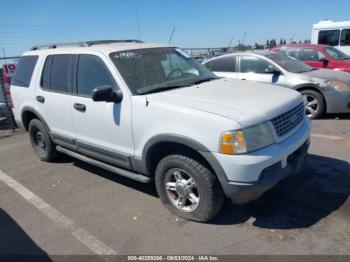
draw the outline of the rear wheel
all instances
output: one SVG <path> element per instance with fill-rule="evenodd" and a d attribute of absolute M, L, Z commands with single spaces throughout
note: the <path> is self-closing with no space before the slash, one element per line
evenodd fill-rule
<path fill-rule="evenodd" d="M 37 119 L 34 119 L 30 122 L 28 130 L 32 147 L 39 158 L 43 161 L 48 162 L 56 158 L 58 154 L 58 153 L 55 148 L 55 144 L 52 141 L 47 131 L 41 122 Z"/>
<path fill-rule="evenodd" d="M 188 157 L 180 155 L 170 155 L 161 160 L 156 169 L 155 180 L 158 193 L 161 200 L 166 207 L 173 213 L 183 218 L 201 222 L 206 222 L 215 216 L 221 208 L 224 200 L 224 195 L 220 185 L 215 175 L 203 165 L 196 161 Z"/>
<path fill-rule="evenodd" d="M 325 108 L 325 104 L 323 96 L 319 92 L 312 90 L 304 90 L 300 92 L 303 96 L 306 111 L 306 115 L 312 119 L 314 119 L 319 117 L 324 114 Z"/>

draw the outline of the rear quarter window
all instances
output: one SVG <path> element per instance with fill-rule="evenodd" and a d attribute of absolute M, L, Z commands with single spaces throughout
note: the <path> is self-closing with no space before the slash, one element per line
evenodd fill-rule
<path fill-rule="evenodd" d="M 38 59 L 38 56 L 22 56 L 17 65 L 16 70 L 14 77 L 12 81 L 12 85 L 24 87 L 29 87 L 33 73 L 36 64 Z"/>

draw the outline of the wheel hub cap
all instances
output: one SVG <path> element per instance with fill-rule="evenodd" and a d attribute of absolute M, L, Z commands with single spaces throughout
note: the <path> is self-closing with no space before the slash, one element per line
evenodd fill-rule
<path fill-rule="evenodd" d="M 192 176 L 183 170 L 181 169 L 175 168 L 168 171 L 165 176 L 165 182 L 166 192 L 169 199 L 172 204 L 179 209 L 185 212 L 193 212 L 199 206 L 200 198 L 199 191 L 196 183 Z"/>

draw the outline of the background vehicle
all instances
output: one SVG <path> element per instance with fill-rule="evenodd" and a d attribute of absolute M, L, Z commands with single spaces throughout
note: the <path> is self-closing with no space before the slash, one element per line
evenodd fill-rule
<path fill-rule="evenodd" d="M 325 20 L 313 25 L 311 37 L 311 44 L 320 44 L 332 46 L 336 47 L 350 56 L 350 21 L 334 22 L 330 20 Z"/>
<path fill-rule="evenodd" d="M 291 88 L 301 92 L 304 97 L 307 115 L 312 118 L 316 118 L 320 116 L 325 112 L 330 113 L 350 113 L 350 74 L 338 71 L 325 69 L 315 69 L 301 62 L 282 53 L 262 52 L 257 53 L 250 52 L 248 53 L 242 53 L 230 54 L 208 60 L 204 64 L 207 68 L 211 70 L 218 76 L 234 78 L 244 80 L 249 80 L 274 84 Z"/>
<path fill-rule="evenodd" d="M 278 52 L 282 52 L 289 56 L 293 57 L 301 61 L 310 66 L 318 68 L 324 68 L 337 70 L 346 72 L 350 72 L 350 56 L 337 49 L 337 48 L 325 45 L 301 44 L 293 44 L 291 45 L 283 45 L 275 47 L 270 49 L 270 51 Z"/>
<path fill-rule="evenodd" d="M 24 53 L 18 64 L 11 88 L 13 97 L 15 118 L 28 132 L 34 150 L 42 161 L 51 161 L 60 152 L 147 184 L 154 180 L 161 200 L 170 211 L 182 217 L 197 221 L 208 221 L 221 209 L 225 195 L 237 202 L 247 202 L 255 199 L 287 176 L 298 172 L 306 156 L 309 145 L 310 121 L 305 115 L 302 97 L 299 93 L 285 88 L 274 88 L 273 92 L 268 89 L 269 85 L 258 83 L 253 84 L 231 79 L 220 79 L 180 49 L 166 45 L 148 44 L 133 40 L 115 41 L 97 41 L 82 43 L 77 47 L 38 49 Z"/>

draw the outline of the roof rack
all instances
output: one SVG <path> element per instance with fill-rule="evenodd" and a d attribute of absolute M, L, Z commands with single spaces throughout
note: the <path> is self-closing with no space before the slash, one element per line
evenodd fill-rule
<path fill-rule="evenodd" d="M 127 39 L 125 40 L 98 40 L 94 41 L 76 42 L 68 42 L 54 43 L 50 44 L 33 46 L 30 50 L 37 50 L 46 48 L 47 49 L 54 49 L 60 46 L 69 46 L 88 47 L 94 45 L 102 44 L 121 43 L 144 43 L 144 42 L 140 40 L 131 39 Z"/>

